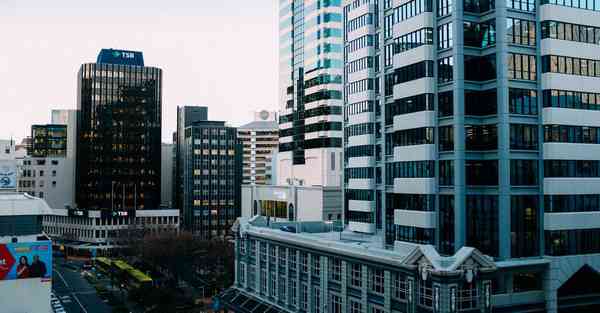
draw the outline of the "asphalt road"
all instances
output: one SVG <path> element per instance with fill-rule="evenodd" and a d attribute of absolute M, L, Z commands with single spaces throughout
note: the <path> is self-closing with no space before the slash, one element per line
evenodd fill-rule
<path fill-rule="evenodd" d="M 103 302 L 101 298 L 97 295 L 96 291 L 82 276 L 80 270 L 75 270 L 62 266 L 66 261 L 62 259 L 54 258 L 52 288 L 57 297 L 60 299 L 67 313 L 111 313 L 112 309 L 109 305 Z M 81 264 L 75 263 L 78 268 Z"/>

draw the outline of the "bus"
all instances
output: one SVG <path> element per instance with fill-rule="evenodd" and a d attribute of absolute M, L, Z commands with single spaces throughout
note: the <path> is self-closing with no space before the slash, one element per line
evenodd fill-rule
<path fill-rule="evenodd" d="M 115 272 L 118 276 L 116 277 L 122 277 L 124 281 L 123 282 L 128 289 L 133 289 L 150 287 L 154 284 L 152 278 L 141 271 L 133 267 L 127 263 L 121 260 L 116 260 L 112 262 L 112 267 Z"/>
<path fill-rule="evenodd" d="M 106 275 L 111 271 L 111 267 L 112 263 L 109 258 L 100 257 L 96 257 L 94 261 L 94 265 L 97 270 Z"/>

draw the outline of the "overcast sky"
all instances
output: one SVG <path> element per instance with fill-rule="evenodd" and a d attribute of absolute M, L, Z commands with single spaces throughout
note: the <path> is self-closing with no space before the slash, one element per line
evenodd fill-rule
<path fill-rule="evenodd" d="M 209 119 L 224 120 L 235 126 L 251 121 L 255 110 L 277 110 L 277 0 L 271 0 L 54 0 L 0 0 L 0 140 L 12 136 L 19 140 L 29 134 L 31 123 L 49 123 L 51 108 L 76 108 L 76 73 L 82 63 L 94 62 L 101 48 L 110 48 L 143 51 L 146 65 L 163 68 L 162 142 L 169 142 L 176 123 L 176 106 L 181 105 L 205 105 L 209 107 Z"/>

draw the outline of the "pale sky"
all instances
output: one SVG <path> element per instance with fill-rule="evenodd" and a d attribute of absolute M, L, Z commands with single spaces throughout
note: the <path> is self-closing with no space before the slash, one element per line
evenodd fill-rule
<path fill-rule="evenodd" d="M 227 121 L 235 127 L 251 121 L 255 110 L 277 110 L 277 77 L 278 55 L 277 0 L 4 0 L 0 1 L 0 139 L 8 139 L 11 135 L 19 140 L 30 133 L 30 124 L 50 123 L 50 109 L 76 108 L 77 72 L 82 63 L 95 62 L 99 49 L 108 48 L 143 51 L 146 66 L 155 66 L 163 69 L 162 142 L 170 142 L 176 123 L 176 106 L 181 105 L 204 105 L 209 107 L 209 119 Z"/>

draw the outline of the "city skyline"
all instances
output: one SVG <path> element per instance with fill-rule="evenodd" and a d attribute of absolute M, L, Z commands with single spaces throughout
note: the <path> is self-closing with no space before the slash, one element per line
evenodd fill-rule
<path fill-rule="evenodd" d="M 254 111 L 263 109 L 276 110 L 277 104 L 277 3 L 269 0 L 253 1 L 251 5 L 241 1 L 208 4 L 195 1 L 178 0 L 176 5 L 167 5 L 159 1 L 131 1 L 124 5 L 112 0 L 90 5 L 68 0 L 55 1 L 51 5 L 42 1 L 20 2 L 11 0 L 0 3 L 0 26 L 16 30 L 5 35 L 6 47 L 0 53 L 0 83 L 6 91 L 0 95 L 5 122 L 0 127 L 0 137 L 20 140 L 29 135 L 30 125 L 46 122 L 51 109 L 76 109 L 77 70 L 81 63 L 94 62 L 99 49 L 107 48 L 142 51 L 148 65 L 164 69 L 164 92 L 163 97 L 162 142 L 171 142 L 171 133 L 176 129 L 176 106 L 197 105 L 208 106 L 211 111 L 210 119 L 227 121 L 233 126 L 238 126 L 251 120 Z M 228 92 L 231 86 L 236 86 L 236 92 Z M 41 67 L 45 71 L 35 71 Z"/>

